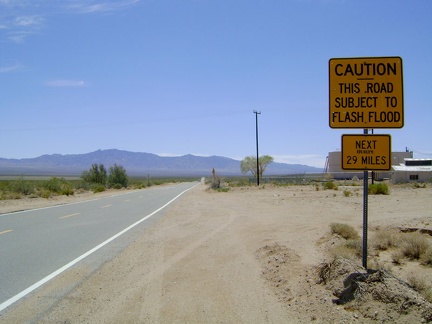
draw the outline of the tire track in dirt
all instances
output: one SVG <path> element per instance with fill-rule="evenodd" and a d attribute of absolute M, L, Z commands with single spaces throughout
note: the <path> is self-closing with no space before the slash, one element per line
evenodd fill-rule
<path fill-rule="evenodd" d="M 164 244 L 159 244 L 159 250 L 153 255 L 157 255 L 157 260 L 155 260 L 153 269 L 147 274 L 146 287 L 147 287 L 139 318 L 142 320 L 152 322 L 160 322 L 159 316 L 161 311 L 161 299 L 165 291 L 163 287 L 164 275 L 169 269 L 173 267 L 188 256 L 211 240 L 214 236 L 225 230 L 232 223 L 236 217 L 236 213 L 231 210 L 221 210 L 221 212 L 229 216 L 227 220 L 218 227 L 192 242 L 172 256 L 164 260 L 165 251 Z M 159 301 L 154 300 L 155 295 L 159 297 Z"/>

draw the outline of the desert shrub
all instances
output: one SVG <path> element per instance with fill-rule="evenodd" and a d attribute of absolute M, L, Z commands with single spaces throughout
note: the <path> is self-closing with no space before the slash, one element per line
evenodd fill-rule
<path fill-rule="evenodd" d="M 401 247 L 401 251 L 404 256 L 410 259 L 414 259 L 418 260 L 428 249 L 429 246 L 428 241 L 421 233 L 415 232 L 416 233 L 411 233 L 403 235 L 403 239 Z"/>
<path fill-rule="evenodd" d="M 345 189 L 343 192 L 343 193 L 345 197 L 350 197 L 352 194 L 353 193 L 349 190 Z"/>
<path fill-rule="evenodd" d="M 95 193 L 97 193 L 105 191 L 106 189 L 105 185 L 100 184 L 96 184 L 92 186 L 92 191 Z"/>
<path fill-rule="evenodd" d="M 426 290 L 428 287 L 426 279 L 422 276 L 417 275 L 413 273 L 411 273 L 408 277 L 408 283 L 416 290 L 420 292 Z"/>
<path fill-rule="evenodd" d="M 348 249 L 351 249 L 356 256 L 361 257 L 362 255 L 363 248 L 362 244 L 362 240 L 359 238 L 355 239 L 346 240 L 345 245 Z"/>
<path fill-rule="evenodd" d="M 123 185 L 119 183 L 116 183 L 110 187 L 114 189 L 119 189 L 123 188 Z"/>
<path fill-rule="evenodd" d="M 374 259 L 371 259 L 370 269 L 381 271 L 384 271 L 390 273 L 391 271 L 391 266 L 387 263 L 380 260 L 376 258 L 372 258 Z"/>
<path fill-rule="evenodd" d="M 221 185 L 221 181 L 220 177 L 215 177 L 211 183 L 210 186 L 213 189 L 220 189 Z"/>
<path fill-rule="evenodd" d="M 12 187 L 12 191 L 23 195 L 28 195 L 34 192 L 35 188 L 34 184 L 30 181 L 24 180 L 23 176 L 22 178 L 21 176 L 20 179 L 16 181 Z M 14 199 L 18 199 L 20 198 L 16 198 Z"/>
<path fill-rule="evenodd" d="M 43 188 L 39 190 L 39 196 L 43 197 L 44 198 L 49 198 L 52 194 L 52 193 L 56 194 L 65 195 L 69 196 L 74 194 L 74 191 L 72 187 L 72 184 L 69 183 L 63 178 L 52 177 L 51 179 L 43 182 L 41 187 Z"/>
<path fill-rule="evenodd" d="M 228 187 L 221 187 L 214 190 L 217 190 L 215 191 L 222 192 L 227 192 L 231 189 Z"/>
<path fill-rule="evenodd" d="M 331 256 L 334 258 L 339 258 L 350 259 L 354 257 L 356 255 L 355 254 L 354 250 L 348 247 L 344 244 L 340 244 L 334 247 L 329 251 Z"/>
<path fill-rule="evenodd" d="M 372 245 L 375 249 L 383 251 L 390 249 L 388 248 L 396 247 L 398 246 L 401 240 L 401 235 L 402 235 L 399 231 L 392 229 L 387 229 L 383 230 L 380 230 L 376 232 L 373 238 Z"/>
<path fill-rule="evenodd" d="M 339 235 L 345 239 L 357 239 L 360 237 L 359 236 L 356 230 L 351 226 L 346 224 L 336 223 L 331 223 L 330 225 L 331 233 Z"/>
<path fill-rule="evenodd" d="M 248 178 L 240 177 L 242 178 L 235 178 L 226 180 L 226 183 L 231 187 L 242 187 L 251 186 L 251 183 Z"/>
<path fill-rule="evenodd" d="M 135 183 L 134 181 L 133 187 L 136 189 L 143 189 L 147 187 L 147 185 L 151 185 L 150 184 L 145 182 L 146 181 L 136 181 Z"/>
<path fill-rule="evenodd" d="M 391 258 L 392 262 L 399 265 L 403 263 L 403 260 L 404 256 L 402 252 L 403 251 L 398 250 L 397 251 L 391 254 Z"/>
<path fill-rule="evenodd" d="M 52 193 L 51 191 L 47 189 L 42 188 L 37 191 L 38 196 L 43 198 L 47 199 L 51 197 Z"/>
<path fill-rule="evenodd" d="M 61 178 L 53 177 L 51 179 L 43 182 L 42 184 L 42 188 L 55 193 L 60 193 L 62 190 L 63 186 L 65 183 L 65 179 Z"/>
<path fill-rule="evenodd" d="M 210 188 L 213 189 L 220 189 L 221 187 L 221 183 L 222 179 L 221 178 L 216 172 L 214 168 L 213 167 L 212 174 L 212 178 L 210 184 Z"/>
<path fill-rule="evenodd" d="M 362 255 L 362 240 L 359 238 L 355 239 L 350 239 L 343 242 L 337 245 L 333 248 L 330 250 L 330 254 L 335 258 L 344 258 L 349 259 L 355 257 L 361 257 Z"/>
<path fill-rule="evenodd" d="M 334 190 L 338 190 L 338 186 L 332 181 L 328 181 L 323 183 L 323 187 L 326 191 L 327 189 Z"/>
<path fill-rule="evenodd" d="M 8 194 L 5 199 L 22 199 L 23 197 L 21 193 L 17 192 L 12 192 Z"/>
<path fill-rule="evenodd" d="M 432 246 L 429 246 L 423 255 L 422 254 L 421 261 L 424 266 L 425 265 L 432 266 Z"/>
<path fill-rule="evenodd" d="M 424 296 L 426 300 L 432 303 L 432 287 L 429 287 L 428 289 L 422 292 L 423 297 Z"/>
<path fill-rule="evenodd" d="M 377 183 L 379 184 L 370 184 L 368 187 L 368 193 L 371 195 L 377 195 L 381 194 L 384 195 L 388 195 L 389 193 L 389 189 L 387 185 L 388 184 L 381 183 Z"/>
<path fill-rule="evenodd" d="M 65 195 L 67 196 L 74 195 L 74 191 L 69 185 L 65 185 L 60 192 L 61 195 Z"/>
<path fill-rule="evenodd" d="M 432 303 L 432 286 L 424 276 L 420 276 L 416 274 L 412 273 L 411 274 L 407 279 L 408 279 L 408 283 L 417 291 L 427 300 Z"/>
<path fill-rule="evenodd" d="M 75 189 L 78 191 L 84 192 L 85 191 L 91 190 L 92 184 L 88 182 L 82 181 L 80 181 L 75 184 Z"/>

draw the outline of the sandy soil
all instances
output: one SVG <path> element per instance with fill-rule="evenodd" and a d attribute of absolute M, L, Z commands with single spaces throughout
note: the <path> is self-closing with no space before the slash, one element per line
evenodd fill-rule
<path fill-rule="evenodd" d="M 334 290 L 319 282 L 317 268 L 330 260 L 329 249 L 341 239 L 331 235 L 329 228 L 331 222 L 347 223 L 362 233 L 363 202 L 362 187 L 341 187 L 337 190 L 316 190 L 315 186 L 275 187 L 271 186 L 232 188 L 228 193 L 208 190 L 204 183 L 190 191 L 179 201 L 169 208 L 163 218 L 148 229 L 143 229 L 140 237 L 121 253 L 90 274 L 78 267 L 61 275 L 6 311 L 0 318 L 1 323 L 267 323 L 366 323 L 387 322 L 400 323 L 428 322 L 422 314 L 429 306 L 417 297 L 416 310 L 393 314 L 378 303 L 372 303 L 361 311 L 352 305 L 348 307 L 335 302 Z M 387 196 L 369 196 L 369 234 L 371 238 L 376 229 L 391 227 L 432 229 L 432 187 L 415 189 L 410 186 L 395 186 Z M 431 269 L 409 261 L 394 266 L 388 259 L 380 261 L 404 280 L 414 272 L 432 280 Z M 1 203 L 0 212 L 11 209 L 5 201 Z M 354 194 L 347 198 L 343 193 L 346 188 Z"/>

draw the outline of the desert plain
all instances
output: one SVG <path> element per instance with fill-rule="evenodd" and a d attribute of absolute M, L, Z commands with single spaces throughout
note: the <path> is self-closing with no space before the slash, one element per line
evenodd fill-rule
<path fill-rule="evenodd" d="M 205 183 L 201 183 L 167 208 L 163 216 L 150 226 L 140 229 L 140 235 L 126 248 L 95 270 L 87 271 L 78 265 L 63 273 L 4 311 L 0 316 L 0 323 L 385 323 L 426 323 L 432 321 L 432 305 L 408 283 L 414 275 L 427 283 L 432 283 L 432 267 L 407 258 L 395 263 L 392 259 L 392 250 L 378 251 L 373 248 L 374 235 L 379 231 L 421 231 L 432 245 L 432 218 L 432 184 L 420 187 L 410 184 L 390 186 L 390 195 L 368 195 L 368 271 L 362 268 L 362 257 L 355 256 L 335 262 L 335 248 L 345 240 L 329 230 L 332 223 L 346 224 L 354 228 L 361 237 L 363 229 L 363 189 L 360 183 L 338 183 L 338 190 L 325 190 L 321 184 L 279 186 L 268 184 L 232 187 L 226 192 L 211 190 Z M 0 213 L 93 199 L 114 193 L 107 192 L 63 197 L 0 201 Z"/>

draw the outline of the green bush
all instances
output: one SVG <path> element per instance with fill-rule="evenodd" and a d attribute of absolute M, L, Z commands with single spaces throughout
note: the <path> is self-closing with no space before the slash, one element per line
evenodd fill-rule
<path fill-rule="evenodd" d="M 115 189 L 119 190 L 117 189 L 122 189 L 123 187 L 123 185 L 119 183 L 115 183 L 117 184 L 111 185 L 111 188 Z"/>
<path fill-rule="evenodd" d="M 389 189 L 387 185 L 388 184 L 381 183 L 377 183 L 379 184 L 370 184 L 368 187 L 368 193 L 371 195 L 380 195 L 378 194 L 385 195 L 389 195 Z"/>
<path fill-rule="evenodd" d="M 64 186 L 61 191 L 60 194 L 62 195 L 71 196 L 69 195 L 74 195 L 74 190 L 69 186 Z"/>
<path fill-rule="evenodd" d="M 109 168 L 108 184 L 112 187 L 120 185 L 120 188 L 116 188 L 116 189 L 120 189 L 123 187 L 127 187 L 129 183 L 129 180 L 126 171 L 122 166 L 115 164 L 114 165 L 114 166 Z"/>
<path fill-rule="evenodd" d="M 65 179 L 61 178 L 53 177 L 51 179 L 43 182 L 42 185 L 43 188 L 52 192 L 56 193 L 60 193 L 62 190 L 63 186 L 66 182 Z"/>
<path fill-rule="evenodd" d="M 12 191 L 19 194 L 28 195 L 34 192 L 35 191 L 35 187 L 33 183 L 30 181 L 24 180 L 24 178 L 22 176 L 20 179 L 15 182 L 12 188 Z"/>
<path fill-rule="evenodd" d="M 38 196 L 43 198 L 47 199 L 51 197 L 52 193 L 50 190 L 46 189 L 39 189 L 37 192 Z"/>
<path fill-rule="evenodd" d="M 107 182 L 108 178 L 107 171 L 104 166 L 103 164 L 92 164 L 91 168 L 87 171 L 84 171 L 81 176 L 82 180 L 86 182 L 94 184 L 98 184 L 105 185 Z"/>
<path fill-rule="evenodd" d="M 69 183 L 63 178 L 52 177 L 51 179 L 43 182 L 42 185 L 42 190 L 40 190 L 39 195 L 44 198 L 49 198 L 52 194 L 52 193 L 56 194 L 65 195 L 69 196 L 74 194 L 74 191 L 71 183 Z"/>
<path fill-rule="evenodd" d="M 323 183 L 323 187 L 326 191 L 327 189 L 334 190 L 338 190 L 338 186 L 332 181 L 328 181 Z"/>
<path fill-rule="evenodd" d="M 96 193 L 104 192 L 106 189 L 105 185 L 100 184 L 96 184 L 92 186 L 92 190 L 95 194 Z"/>

